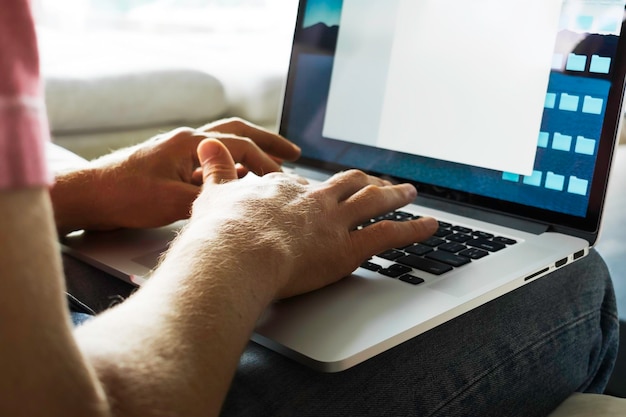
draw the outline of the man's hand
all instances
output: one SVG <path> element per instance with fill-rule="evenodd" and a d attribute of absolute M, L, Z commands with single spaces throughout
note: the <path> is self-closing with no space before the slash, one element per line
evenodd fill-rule
<path fill-rule="evenodd" d="M 410 203 L 416 196 L 416 189 L 409 184 L 395 185 L 355 170 L 340 173 L 322 184 L 308 185 L 303 180 L 287 174 L 275 173 L 261 177 L 251 174 L 238 181 L 232 181 L 238 177 L 232 160 L 224 146 L 213 139 L 201 142 L 198 151 L 203 170 L 204 190 L 194 204 L 191 221 L 185 233 L 204 239 L 212 235 L 222 236 L 220 243 L 225 260 L 231 255 L 240 268 L 246 268 L 261 277 L 266 276 L 275 281 L 265 283 L 271 287 L 272 297 L 282 298 L 309 291 L 329 284 L 349 274 L 368 258 L 391 247 L 400 247 L 429 237 L 438 228 L 435 219 L 423 219 L 405 222 L 384 221 L 360 230 L 357 226 L 378 215 L 386 213 Z"/>
<path fill-rule="evenodd" d="M 92 162 L 90 168 L 61 175 L 56 178 L 56 183 L 51 192 L 58 229 L 62 233 L 83 228 L 87 229 L 104 230 L 126 227 L 131 228 L 158 227 L 189 216 L 191 204 L 199 193 L 202 180 L 197 153 L 198 144 L 204 139 L 213 138 L 220 140 L 234 157 L 239 175 L 244 175 L 249 171 L 262 175 L 280 170 L 280 163 L 284 160 L 295 160 L 300 152 L 296 146 L 282 137 L 238 119 L 227 119 L 198 129 L 182 128 L 159 135 L 139 145 L 112 153 Z"/>

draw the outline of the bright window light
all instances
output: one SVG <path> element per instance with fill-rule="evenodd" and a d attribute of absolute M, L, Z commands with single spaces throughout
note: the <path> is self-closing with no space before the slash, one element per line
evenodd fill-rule
<path fill-rule="evenodd" d="M 62 0 L 33 0 L 34 8 L 39 24 L 58 29 L 68 30 L 107 30 L 112 28 L 145 31 L 180 31 L 193 32 L 264 31 L 291 30 L 293 25 L 293 14 L 298 0 Z"/>

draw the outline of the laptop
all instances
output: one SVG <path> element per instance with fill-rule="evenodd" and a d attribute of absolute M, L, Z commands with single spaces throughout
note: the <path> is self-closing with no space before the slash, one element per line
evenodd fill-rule
<path fill-rule="evenodd" d="M 621 120 L 626 62 L 626 45 L 622 36 L 625 1 L 549 0 L 451 2 L 399 0 L 300 0 L 280 123 L 280 133 L 302 147 L 302 159 L 286 168 L 313 181 L 322 181 L 336 172 L 354 167 L 395 182 L 412 182 L 420 194 L 413 204 L 362 224 L 361 228 L 384 219 L 398 221 L 430 215 L 438 219 L 441 227 L 430 240 L 380 253 L 338 283 L 317 291 L 273 304 L 261 317 L 251 340 L 325 373 L 345 370 L 477 307 L 586 256 L 598 237 L 609 172 Z M 181 222 L 161 229 L 73 234 L 62 242 L 65 251 L 136 285 L 144 283 L 165 245 L 180 227 Z"/>

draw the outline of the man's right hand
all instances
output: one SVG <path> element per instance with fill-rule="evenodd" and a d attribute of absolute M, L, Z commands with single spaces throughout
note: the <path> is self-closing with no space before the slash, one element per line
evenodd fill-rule
<path fill-rule="evenodd" d="M 437 222 L 431 218 L 402 222 L 384 221 L 357 231 L 357 226 L 376 216 L 392 211 L 413 201 L 416 196 L 416 189 L 410 184 L 394 185 L 356 170 L 339 173 L 322 184 L 310 185 L 300 178 L 284 173 L 275 173 L 260 177 L 250 174 L 239 180 L 234 166 L 234 162 L 227 149 L 219 141 L 208 139 L 199 144 L 198 153 L 203 170 L 204 188 L 194 205 L 191 220 L 187 232 L 196 235 L 213 236 L 219 241 L 225 257 L 232 256 L 240 268 L 248 269 L 264 279 L 259 285 L 267 284 L 273 298 L 283 298 L 320 288 L 348 275 L 370 257 L 392 247 L 399 247 L 428 238 L 437 228 Z"/>

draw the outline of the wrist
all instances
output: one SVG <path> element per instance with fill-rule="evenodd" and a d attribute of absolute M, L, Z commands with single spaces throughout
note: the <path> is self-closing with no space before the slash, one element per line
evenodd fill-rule
<path fill-rule="evenodd" d="M 112 228 L 103 221 L 107 217 L 102 213 L 106 206 L 103 202 L 108 191 L 100 185 L 98 169 L 89 168 L 61 174 L 55 178 L 55 183 L 50 191 L 50 195 L 54 210 L 55 221 L 59 234 L 63 235 L 76 230 L 87 229 L 101 229 Z"/>
<path fill-rule="evenodd" d="M 190 221 L 171 246 L 159 270 L 168 270 L 168 274 L 184 269 L 184 277 L 197 277 L 200 285 L 227 286 L 235 290 L 236 294 L 245 294 L 252 303 L 246 306 L 254 310 L 251 314 L 259 314 L 271 303 L 275 300 L 288 281 L 291 264 L 289 260 L 287 245 L 280 241 L 269 241 L 263 238 L 263 233 L 246 233 L 246 227 L 241 223 L 236 222 L 236 227 L 229 227 L 229 219 L 213 218 L 210 222 L 204 221 L 198 222 Z"/>

